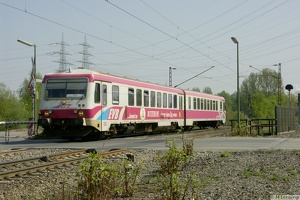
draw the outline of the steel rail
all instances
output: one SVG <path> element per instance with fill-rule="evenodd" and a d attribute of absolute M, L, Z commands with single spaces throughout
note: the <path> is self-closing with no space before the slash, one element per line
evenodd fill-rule
<path fill-rule="evenodd" d="M 20 152 L 27 151 L 27 149 L 13 149 L 15 150 L 11 150 L 5 151 L 7 150 L 3 151 L 0 151 L 0 156 L 3 155 L 8 154 L 12 154 Z"/>
<path fill-rule="evenodd" d="M 51 169 L 57 167 L 65 166 L 73 164 L 78 163 L 86 159 L 90 155 L 83 155 L 80 157 L 74 158 L 70 158 L 68 157 L 72 154 L 68 154 L 67 159 L 62 160 L 58 160 L 51 162 L 44 163 L 37 166 L 33 166 L 20 168 L 17 169 L 0 172 L 0 180 L 6 178 L 14 177 L 17 176 L 21 176 L 25 174 L 34 172 L 47 169 Z M 123 149 L 116 149 L 118 150 L 114 150 L 102 153 L 101 154 L 102 157 L 108 157 L 116 155 L 122 154 L 127 150 Z M 22 163 L 27 162 L 34 159 L 24 159 L 24 160 L 17 162 L 19 161 L 14 161 L 5 163 L 1 163 L 2 166 L 5 166 L 5 164 L 12 165 L 16 163 Z M 73 155 L 78 154 L 79 151 L 75 151 L 77 152 Z M 62 156 L 58 156 L 59 159 Z M 41 159 L 42 157 L 38 158 Z"/>
<path fill-rule="evenodd" d="M 44 160 L 46 160 L 46 158 L 53 158 L 58 159 L 64 157 L 73 156 L 75 155 L 87 153 L 87 152 L 86 148 L 85 150 L 80 150 L 68 152 L 62 153 L 46 156 L 42 156 L 31 158 L 24 159 L 11 161 L 7 162 L 0 163 L 0 167 L 7 166 L 5 167 L 10 166 L 25 163 L 37 161 Z"/>

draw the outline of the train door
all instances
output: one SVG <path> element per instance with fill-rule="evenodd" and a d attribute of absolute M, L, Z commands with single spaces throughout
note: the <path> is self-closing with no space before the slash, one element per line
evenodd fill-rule
<path fill-rule="evenodd" d="M 100 113 L 98 114 L 101 116 L 96 119 L 96 122 L 94 126 L 96 126 L 96 128 L 100 131 L 102 131 L 102 116 L 101 118 L 102 114 L 103 106 L 103 102 L 102 98 L 103 99 L 101 91 L 102 91 L 101 88 L 101 82 L 97 81 L 95 81 L 94 99 L 94 103 L 97 111 L 98 109 Z"/>

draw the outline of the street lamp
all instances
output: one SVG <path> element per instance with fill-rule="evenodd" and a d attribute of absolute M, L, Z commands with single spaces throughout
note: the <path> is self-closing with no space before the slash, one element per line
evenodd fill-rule
<path fill-rule="evenodd" d="M 282 105 L 281 104 L 281 80 L 280 82 L 281 78 L 281 63 L 277 64 L 272 65 L 274 66 L 278 66 L 278 106 Z"/>
<path fill-rule="evenodd" d="M 32 67 L 32 71 L 31 76 L 32 76 L 29 83 L 28 87 L 31 89 L 30 94 L 32 98 L 32 108 L 33 126 L 33 130 L 32 134 L 35 134 L 36 126 L 35 127 L 36 117 L 36 100 L 35 96 L 36 90 L 36 45 L 23 40 L 16 40 L 19 42 L 25 45 L 32 47 L 34 47 L 34 57 L 32 61 L 33 66 Z"/>
<path fill-rule="evenodd" d="M 176 68 L 169 67 L 169 84 L 170 88 L 172 85 L 172 70 L 176 70 Z"/>
<path fill-rule="evenodd" d="M 287 84 L 285 87 L 286 91 L 287 89 L 289 93 L 289 107 L 291 107 L 291 101 L 290 92 L 293 88 L 294 87 L 290 84 Z"/>
<path fill-rule="evenodd" d="M 239 84 L 239 44 L 238 40 L 234 37 L 231 37 L 232 41 L 236 44 L 237 44 L 237 96 L 238 112 L 238 126 L 240 129 L 240 99 Z"/>

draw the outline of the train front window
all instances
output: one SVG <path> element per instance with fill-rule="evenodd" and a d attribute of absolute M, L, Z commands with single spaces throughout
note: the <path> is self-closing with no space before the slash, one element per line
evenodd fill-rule
<path fill-rule="evenodd" d="M 75 79 L 48 79 L 46 85 L 46 90 L 45 97 L 48 98 L 68 98 L 72 99 L 77 98 L 81 98 L 86 97 L 86 93 L 88 81 L 86 78 L 79 78 Z"/>

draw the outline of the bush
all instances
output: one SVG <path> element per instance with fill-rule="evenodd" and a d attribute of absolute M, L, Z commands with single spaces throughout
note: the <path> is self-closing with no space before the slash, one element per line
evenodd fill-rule
<path fill-rule="evenodd" d="M 134 192 L 137 177 L 140 172 L 140 166 L 134 167 L 133 163 L 127 160 L 123 160 L 119 163 L 115 164 L 105 162 L 101 155 L 92 153 L 91 152 L 89 158 L 84 161 L 81 166 L 80 170 L 78 174 L 79 178 L 78 187 L 78 196 L 80 196 L 80 199 L 109 199 L 117 197 L 125 197 L 132 196 Z"/>
<path fill-rule="evenodd" d="M 187 177 L 183 178 L 180 172 L 182 168 L 186 165 L 189 159 L 192 154 L 193 146 L 193 142 L 191 141 L 188 142 L 184 141 L 182 150 L 178 149 L 175 142 L 167 142 L 166 146 L 170 148 L 166 153 L 161 156 L 158 156 L 158 161 L 160 165 L 161 169 L 161 173 L 157 175 L 157 180 L 159 184 L 161 184 L 160 190 L 157 192 L 161 194 L 161 198 L 170 200 L 185 199 L 188 193 L 194 197 L 196 196 L 196 190 L 200 188 L 200 182 L 196 180 L 196 176 L 193 174 L 191 174 Z"/>

